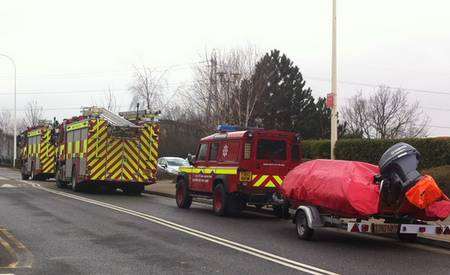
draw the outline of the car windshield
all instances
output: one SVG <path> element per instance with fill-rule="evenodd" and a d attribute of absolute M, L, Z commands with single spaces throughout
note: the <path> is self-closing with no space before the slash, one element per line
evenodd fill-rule
<path fill-rule="evenodd" d="M 262 139 L 258 141 L 257 146 L 257 159 L 261 159 L 282 160 L 286 160 L 286 142 L 281 140 L 274 140 Z"/>
<path fill-rule="evenodd" d="M 169 166 L 188 166 L 189 164 L 187 160 L 179 158 L 180 159 L 167 159 L 167 162 Z"/>

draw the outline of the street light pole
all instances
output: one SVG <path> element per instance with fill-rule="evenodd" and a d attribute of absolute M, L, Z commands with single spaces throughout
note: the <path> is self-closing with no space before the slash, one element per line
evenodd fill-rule
<path fill-rule="evenodd" d="M 337 139 L 337 99 L 337 69 L 336 46 L 336 0 L 331 0 L 333 1 L 332 22 L 332 75 L 331 79 L 332 79 L 331 87 L 332 99 L 331 122 L 331 159 L 335 159 L 335 155 L 334 150 Z"/>
<path fill-rule="evenodd" d="M 0 52 L 0 56 L 6 57 L 9 61 L 10 60 L 13 66 L 14 74 L 14 111 L 13 115 L 14 133 L 13 142 L 14 146 L 13 155 L 13 167 L 17 166 L 16 165 L 17 153 L 17 130 L 16 111 L 16 94 L 17 96 L 16 83 L 17 78 L 16 75 L 16 65 L 14 59 L 9 56 L 5 54 L 1 54 Z"/>

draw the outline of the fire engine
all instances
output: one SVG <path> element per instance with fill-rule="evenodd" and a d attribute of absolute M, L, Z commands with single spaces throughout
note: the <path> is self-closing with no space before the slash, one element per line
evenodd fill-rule
<path fill-rule="evenodd" d="M 287 173 L 301 162 L 301 153 L 298 134 L 291 132 L 274 130 L 254 129 L 240 130 L 233 126 L 223 125 L 218 127 L 218 132 L 200 140 L 195 159 L 189 167 L 181 167 L 176 184 L 176 202 L 179 208 L 190 208 L 193 197 L 204 197 L 212 199 L 214 213 L 220 216 L 237 214 L 247 205 L 254 205 L 258 208 L 271 204 L 278 217 L 288 210 L 274 203 L 273 195 L 283 183 L 283 179 Z"/>
<path fill-rule="evenodd" d="M 40 121 L 38 125 L 27 129 L 18 136 L 18 145 L 20 154 L 21 168 L 21 175 L 22 179 L 45 180 L 54 177 L 55 173 L 55 165 L 54 161 L 55 153 L 55 147 L 53 143 L 53 137 L 54 133 L 53 124 L 49 121 Z"/>
<path fill-rule="evenodd" d="M 144 186 L 155 183 L 158 152 L 159 123 L 157 121 L 157 114 L 151 113 L 146 110 L 125 112 L 118 115 L 103 108 L 97 107 L 82 108 L 82 115 L 64 120 L 58 130 L 56 172 L 56 177 L 57 186 L 62 188 L 70 184 L 74 191 L 80 191 L 87 187 L 103 187 L 111 190 L 119 188 L 130 194 L 139 194 L 144 190 Z"/>

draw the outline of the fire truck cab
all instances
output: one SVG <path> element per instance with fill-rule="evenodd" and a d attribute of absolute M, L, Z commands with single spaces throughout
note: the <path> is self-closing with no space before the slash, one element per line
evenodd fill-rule
<path fill-rule="evenodd" d="M 201 197 L 212 198 L 214 213 L 220 216 L 237 214 L 247 205 L 254 205 L 258 208 L 267 205 L 271 205 L 278 216 L 282 215 L 284 208 L 273 203 L 273 195 L 283 183 L 283 179 L 287 173 L 301 162 L 301 153 L 298 133 L 274 130 L 254 129 L 239 130 L 233 126 L 224 125 L 218 127 L 218 132 L 214 134 L 201 139 L 197 149 L 196 156 L 189 167 L 181 167 L 176 186 L 176 201 L 179 208 L 189 208 L 193 197 Z"/>

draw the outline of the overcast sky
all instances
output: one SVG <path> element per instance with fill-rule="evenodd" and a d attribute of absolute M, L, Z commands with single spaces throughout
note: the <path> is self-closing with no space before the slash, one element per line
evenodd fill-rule
<path fill-rule="evenodd" d="M 123 110 L 127 109 L 130 99 L 127 89 L 132 82 L 133 65 L 144 65 L 160 70 L 169 69 L 167 76 L 171 89 L 192 81 L 191 67 L 201 60 L 205 50 L 255 46 L 263 53 L 275 47 L 287 54 L 301 70 L 307 83 L 313 90 L 314 96 L 324 96 L 330 91 L 331 31 L 331 0 L 259 1 L 239 0 L 217 1 L 213 0 L 109 1 L 84 0 L 70 1 L 41 1 L 2 0 L 0 11 L 0 52 L 12 56 L 17 63 L 18 117 L 28 101 L 35 100 L 44 107 L 46 116 L 60 118 L 78 114 L 79 107 L 102 103 L 108 87 L 115 93 Z M 338 0 L 338 78 L 340 82 L 338 92 L 338 104 L 345 104 L 346 99 L 361 90 L 367 94 L 373 93 L 375 85 L 383 84 L 408 89 L 410 100 L 418 100 L 432 121 L 431 135 L 435 136 L 450 135 L 450 1 L 444 0 Z M 12 67 L 7 59 L 0 57 L 0 109 L 13 109 L 12 82 Z"/>

